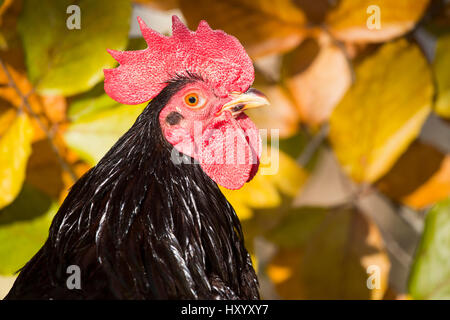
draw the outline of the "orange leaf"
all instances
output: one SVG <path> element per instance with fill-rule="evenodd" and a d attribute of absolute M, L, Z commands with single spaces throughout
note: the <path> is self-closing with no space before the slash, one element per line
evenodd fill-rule
<path fill-rule="evenodd" d="M 284 80 L 295 102 L 300 113 L 301 119 L 309 125 L 316 126 L 327 120 L 330 116 L 334 108 L 343 96 L 351 84 L 352 79 L 350 66 L 345 55 L 341 49 L 332 43 L 330 39 L 323 37 L 318 41 L 311 39 L 305 40 L 300 46 L 286 56 L 283 61 L 283 74 Z M 305 65 L 305 61 L 309 61 L 309 65 Z"/>
<path fill-rule="evenodd" d="M 191 29 L 196 28 L 200 20 L 205 19 L 213 29 L 221 29 L 230 34 L 236 36 L 246 49 L 250 56 L 254 58 L 272 53 L 277 53 L 286 51 L 294 47 L 300 43 L 304 36 L 304 29 L 306 21 L 306 17 L 303 11 L 289 0 L 271 1 L 273 0 L 238 0 L 212 1 L 204 0 L 196 1 L 194 6 L 192 1 L 180 0 L 180 7 Z"/>
<path fill-rule="evenodd" d="M 328 13 L 326 20 L 332 34 L 340 40 L 360 42 L 381 42 L 393 39 L 411 30 L 423 15 L 430 1 L 425 0 L 341 0 L 336 7 Z M 374 19 L 380 21 L 378 26 Z"/>

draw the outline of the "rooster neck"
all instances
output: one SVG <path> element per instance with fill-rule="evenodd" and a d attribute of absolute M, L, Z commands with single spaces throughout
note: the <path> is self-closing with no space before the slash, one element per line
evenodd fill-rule
<path fill-rule="evenodd" d="M 46 245 L 24 269 L 34 269 L 33 263 L 44 260 L 51 283 L 59 283 L 64 287 L 67 265 L 77 264 L 93 283 L 86 284 L 80 295 L 86 297 L 91 292 L 101 292 L 99 288 L 107 284 L 107 297 L 120 298 L 152 298 L 255 299 L 259 297 L 256 278 L 249 255 L 244 246 L 240 223 L 232 207 L 216 185 L 190 157 L 182 156 L 186 162 L 178 163 L 171 161 L 172 146 L 163 137 L 158 119 L 159 113 L 171 96 L 189 80 L 181 79 L 168 85 L 145 109 L 128 132 L 124 134 L 99 163 L 80 179 L 73 187 L 54 219 Z M 21 276 L 25 278 L 27 273 L 22 271 Z"/>

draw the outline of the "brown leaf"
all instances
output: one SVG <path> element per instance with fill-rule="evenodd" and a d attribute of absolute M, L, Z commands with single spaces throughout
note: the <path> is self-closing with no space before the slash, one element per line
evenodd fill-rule
<path fill-rule="evenodd" d="M 252 86 L 264 93 L 268 98 L 270 102 L 270 106 L 253 110 L 249 109 L 246 113 L 256 124 L 259 129 L 265 129 L 270 130 L 274 129 L 279 130 L 279 134 L 280 138 L 286 138 L 292 136 L 298 131 L 300 118 L 295 106 L 286 89 L 278 83 L 269 81 L 260 73 L 256 72 L 255 82 Z"/>
<path fill-rule="evenodd" d="M 345 210 L 341 209 L 328 213 L 320 224 L 313 223 L 314 228 L 300 247 L 282 247 L 268 266 L 267 272 L 274 282 L 278 293 L 285 299 L 381 299 L 387 287 L 390 264 L 386 254 L 381 236 L 375 224 L 360 213 L 354 210 Z M 370 266 L 378 268 L 380 277 L 379 282 L 380 288 L 369 289 L 367 283 L 369 276 L 368 271 Z"/>
<path fill-rule="evenodd" d="M 206 20 L 212 28 L 222 30 L 237 37 L 244 46 L 249 54 L 253 58 L 272 53 L 277 53 L 286 51 L 294 47 L 300 43 L 304 36 L 304 28 L 306 21 L 305 15 L 301 9 L 288 0 L 275 1 L 267 0 L 239 0 L 211 1 L 203 0 L 197 1 L 194 6 L 192 1 L 184 0 L 180 0 L 180 7 L 191 29 L 195 29 L 200 20 Z"/>
<path fill-rule="evenodd" d="M 411 297 L 407 294 L 400 294 L 395 290 L 391 287 L 388 287 L 383 297 L 383 300 L 411 300 Z"/>
<path fill-rule="evenodd" d="M 20 40 L 17 34 L 16 29 L 16 25 L 18 17 L 22 9 L 22 0 L 4 0 L 0 7 L 0 49 L 5 50 L 12 47 L 20 46 Z"/>
<path fill-rule="evenodd" d="M 159 10 L 170 10 L 178 8 L 179 5 L 178 0 L 133 0 L 133 2 L 144 5 Z"/>
<path fill-rule="evenodd" d="M 328 120 L 334 108 L 343 96 L 351 84 L 352 78 L 350 66 L 345 55 L 341 49 L 332 43 L 329 38 L 322 37 L 319 41 L 312 39 L 307 39 L 298 47 L 283 58 L 283 75 L 285 83 L 295 101 L 301 117 L 302 121 L 312 126 L 316 126 Z"/>
<path fill-rule="evenodd" d="M 432 176 L 419 188 L 409 195 L 403 198 L 403 202 L 413 208 L 421 209 L 444 199 L 450 196 L 450 155 L 446 155 L 442 162 L 440 167 L 438 171 Z"/>
<path fill-rule="evenodd" d="M 82 176 L 91 166 L 81 161 L 77 155 L 66 146 L 61 136 L 62 132 L 57 132 L 52 140 L 45 138 L 34 142 L 32 146 L 32 153 L 28 163 L 26 181 L 34 187 L 55 199 L 59 199 L 60 203 L 65 197 L 69 189 L 76 180 L 73 174 L 77 178 Z"/>
<path fill-rule="evenodd" d="M 64 186 L 62 179 L 62 174 L 63 170 L 52 148 L 50 141 L 46 139 L 42 139 L 32 143 L 32 153 L 29 160 L 27 171 L 26 181 L 40 190 L 54 198 L 58 198 L 61 191 Z"/>
<path fill-rule="evenodd" d="M 321 24 L 324 20 L 329 9 L 333 7 L 333 1 L 325 0 L 317 0 L 313 1 L 309 0 L 293 0 L 294 3 L 303 10 L 309 22 L 316 24 Z"/>
<path fill-rule="evenodd" d="M 439 201 L 450 195 L 450 155 L 446 155 L 435 148 L 419 141 L 415 141 L 399 159 L 388 173 L 377 182 L 376 186 L 384 193 L 390 197 L 407 205 L 416 209 L 420 209 Z"/>

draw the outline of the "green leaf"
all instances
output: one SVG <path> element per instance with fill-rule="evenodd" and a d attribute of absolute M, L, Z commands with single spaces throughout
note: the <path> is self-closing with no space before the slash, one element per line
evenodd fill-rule
<path fill-rule="evenodd" d="M 68 111 L 68 115 L 71 121 L 74 121 L 88 114 L 94 113 L 99 111 L 113 108 L 119 105 L 116 101 L 112 99 L 106 94 L 105 94 L 103 82 L 100 82 L 88 91 L 75 96 L 71 97 L 71 102 Z M 141 50 L 147 48 L 147 44 L 143 38 L 129 38 L 126 50 L 130 51 L 137 50 Z"/>
<path fill-rule="evenodd" d="M 425 228 L 422 237 L 411 272 L 409 282 L 409 292 L 412 297 L 416 299 L 450 299 L 450 198 L 437 204 L 431 209 L 427 215 L 425 223 Z"/>
<path fill-rule="evenodd" d="M 48 230 L 53 217 L 57 210 L 57 204 L 53 202 L 46 196 L 31 187 L 24 185 L 24 187 L 15 201 L 11 204 L 0 211 L 0 250 L 0 274 L 6 275 L 10 275 L 18 271 L 39 249 L 44 243 L 48 235 Z"/>
<path fill-rule="evenodd" d="M 435 112 L 441 116 L 450 119 L 450 34 L 446 34 L 446 35 L 439 38 L 437 42 L 435 59 L 433 65 L 433 69 L 435 74 L 437 85 L 437 97 L 435 109 Z"/>
<path fill-rule="evenodd" d="M 295 159 L 297 159 L 302 153 L 307 145 L 309 141 L 309 138 L 304 130 L 299 130 L 296 134 L 288 138 L 283 139 L 279 139 L 279 149 L 284 152 L 289 156 Z"/>
<path fill-rule="evenodd" d="M 66 22 L 73 13 L 66 13 L 67 7 L 74 2 L 69 0 L 48 0 L 40 1 L 38 6 L 34 0 L 26 0 L 19 21 L 19 29 L 26 55 L 26 60 L 29 77 L 40 93 L 50 95 L 71 95 L 87 90 L 92 87 L 103 78 L 103 68 L 111 68 L 116 64 L 115 60 L 106 52 L 106 48 L 122 50 L 126 47 L 129 27 L 131 8 L 129 1 L 123 0 L 101 0 L 97 1 L 81 0 L 75 3 L 80 7 L 81 15 L 80 29 L 68 29 Z"/>
<path fill-rule="evenodd" d="M 300 208 L 292 208 L 288 214 L 275 229 L 271 230 L 267 235 L 268 239 L 278 245 L 284 247 L 297 247 L 306 245 L 307 240 L 311 237 L 313 233 L 323 222 L 326 217 L 328 210 L 324 208 L 304 207 Z"/>
<path fill-rule="evenodd" d="M 71 121 L 75 121 L 89 114 L 116 107 L 119 105 L 116 101 L 110 98 L 105 92 L 103 87 L 103 83 L 100 83 L 94 87 L 94 88 L 73 98 L 68 110 L 68 115 Z"/>
<path fill-rule="evenodd" d="M 383 45 L 376 53 L 366 59 L 356 67 L 356 83 L 352 86 L 332 113 L 330 121 L 330 139 L 334 150 L 345 171 L 357 182 L 373 182 L 387 172 L 418 134 L 431 109 L 433 88 L 430 70 L 425 59 L 417 46 L 402 39 L 401 40 Z"/>
<path fill-rule="evenodd" d="M 117 104 L 115 107 L 105 110 L 88 114 L 71 123 L 64 135 L 65 140 L 68 146 L 78 153 L 82 158 L 94 166 L 124 133 L 130 128 L 147 104 L 133 106 L 129 106 Z"/>
<path fill-rule="evenodd" d="M 33 131 L 31 124 L 26 114 L 22 113 L 16 117 L 4 134 L 0 138 L 0 209 L 4 207 L 13 201 L 21 189 L 25 176 L 27 162 L 31 152 L 31 142 Z"/>

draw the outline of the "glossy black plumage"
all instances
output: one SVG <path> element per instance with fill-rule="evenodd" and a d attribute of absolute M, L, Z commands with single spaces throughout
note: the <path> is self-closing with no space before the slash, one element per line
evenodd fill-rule
<path fill-rule="evenodd" d="M 201 80 L 188 76 L 176 78 L 148 105 L 128 132 L 124 134 L 99 163 L 82 177 L 73 187 L 52 222 L 48 240 L 36 255 L 24 266 L 6 299 L 259 299 L 258 284 L 249 255 L 244 246 L 240 223 L 233 209 L 214 182 L 202 170 L 198 164 L 176 164 L 171 161 L 172 146 L 163 137 L 158 119 L 159 113 L 173 94 L 188 82 Z M 81 270 L 81 290 L 66 288 L 67 270 L 68 265 L 78 265 Z"/>

